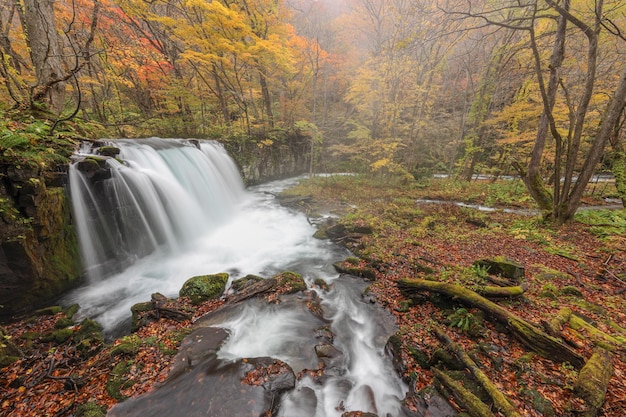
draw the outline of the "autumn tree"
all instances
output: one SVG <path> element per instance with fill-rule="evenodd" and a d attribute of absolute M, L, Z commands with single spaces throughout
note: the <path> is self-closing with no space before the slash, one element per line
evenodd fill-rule
<path fill-rule="evenodd" d="M 35 109 L 42 106 L 54 115 L 59 115 L 65 107 L 67 83 L 79 73 L 90 60 L 91 53 L 90 49 L 97 24 L 99 5 L 97 0 L 89 4 L 77 3 L 56 5 L 51 1 L 24 0 L 23 2 L 14 2 L 4 1 L 0 3 L 0 51 L 2 62 L 0 72 L 9 95 L 16 105 Z M 84 24 L 79 24 L 76 18 L 79 6 L 83 6 L 89 14 Z M 75 90 L 79 87 L 74 83 Z"/>
<path fill-rule="evenodd" d="M 547 218 L 563 223 L 572 219 L 579 205 L 585 188 L 591 178 L 618 121 L 626 98 L 626 68 L 618 61 L 604 72 L 600 71 L 603 63 L 614 50 L 615 42 L 624 43 L 621 32 L 607 30 L 607 22 L 616 23 L 615 16 L 623 15 L 624 7 L 623 3 L 598 0 L 589 5 L 585 2 L 547 0 L 543 1 L 513 2 L 464 1 L 450 7 L 447 12 L 459 17 L 473 19 L 477 26 L 489 25 L 525 33 L 530 50 L 536 83 L 542 109 L 530 159 L 524 167 L 519 160 L 516 165 L 529 191 Z M 550 138 L 553 143 L 554 155 L 549 162 L 554 180 L 550 191 L 542 174 Z M 561 107 L 566 108 L 567 116 L 564 120 L 557 120 L 555 110 Z M 599 125 L 590 124 L 590 116 L 595 110 L 600 112 Z M 582 44 L 587 45 L 582 60 L 576 48 Z"/>

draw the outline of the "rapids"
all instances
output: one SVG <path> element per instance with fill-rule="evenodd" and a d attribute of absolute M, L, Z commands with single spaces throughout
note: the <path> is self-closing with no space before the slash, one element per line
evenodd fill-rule
<path fill-rule="evenodd" d="M 64 302 L 81 304 L 80 314 L 98 320 L 111 335 L 129 323 L 131 305 L 148 300 L 155 291 L 174 298 L 186 279 L 196 275 L 228 272 L 232 280 L 251 274 L 267 277 L 288 270 L 301 274 L 309 284 L 319 277 L 331 284 L 331 291 L 319 291 L 326 318 L 335 337 L 335 346 L 343 352 L 330 377 L 321 385 L 305 377 L 298 381 L 295 389 L 284 396 L 279 408 L 279 416 L 337 417 L 349 410 L 375 412 L 382 416 L 404 416 L 400 406 L 407 389 L 396 374 L 384 349 L 387 339 L 395 331 L 393 320 L 381 309 L 360 299 L 364 284 L 338 275 L 331 265 L 350 254 L 330 242 L 313 238 L 314 228 L 302 214 L 280 206 L 274 196 L 297 181 L 293 179 L 272 182 L 245 190 L 234 163 L 220 145 L 213 142 L 150 138 L 142 140 L 117 140 L 110 143 L 122 150 L 119 157 L 106 160 L 112 177 L 94 183 L 74 165 L 70 169 L 70 190 L 88 284 L 70 293 Z M 297 372 L 313 365 L 317 358 L 302 355 L 311 342 L 312 323 L 302 311 L 251 303 L 235 311 L 225 312 L 213 326 L 228 329 L 229 335 L 218 356 L 225 361 L 268 356 L 283 360 Z M 84 148 L 81 153 L 88 156 L 93 150 Z"/>

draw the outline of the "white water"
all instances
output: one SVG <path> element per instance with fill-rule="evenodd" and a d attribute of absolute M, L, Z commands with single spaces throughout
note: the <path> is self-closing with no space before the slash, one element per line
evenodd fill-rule
<path fill-rule="evenodd" d="M 336 417 L 349 410 L 377 412 L 381 415 L 401 415 L 400 402 L 406 391 L 383 352 L 387 336 L 380 338 L 384 327 L 372 317 L 372 306 L 363 302 L 352 286 L 344 284 L 332 267 L 332 263 L 345 257 L 347 253 L 330 242 L 313 239 L 314 228 L 303 215 L 279 206 L 273 196 L 296 181 L 277 181 L 245 191 L 234 164 L 220 146 L 207 142 L 201 142 L 201 150 L 182 141 L 152 139 L 147 141 L 115 141 L 122 150 L 120 157 L 125 163 L 110 158 L 112 177 L 99 185 L 105 191 L 108 201 L 94 203 L 95 194 L 86 177 L 74 167 L 70 173 L 71 189 L 83 256 L 90 283 L 72 293 L 66 301 L 80 303 L 82 314 L 96 319 L 108 330 L 129 319 L 131 305 L 151 299 L 150 294 L 158 292 L 174 298 L 185 280 L 195 275 L 226 272 L 234 279 L 250 274 L 268 277 L 285 270 L 299 272 L 309 284 L 318 277 L 335 284 L 330 292 L 320 292 L 335 338 L 335 346 L 343 352 L 340 367 L 324 385 L 317 384 L 305 377 L 286 398 L 280 408 L 282 417 L 297 416 Z M 247 306 L 219 326 L 230 329 L 231 336 L 219 354 L 225 358 L 272 356 L 284 360 L 297 372 L 310 365 L 299 354 L 312 337 L 302 333 L 303 312 L 260 306 Z M 302 392 L 315 392 L 314 410 L 304 413 Z"/>

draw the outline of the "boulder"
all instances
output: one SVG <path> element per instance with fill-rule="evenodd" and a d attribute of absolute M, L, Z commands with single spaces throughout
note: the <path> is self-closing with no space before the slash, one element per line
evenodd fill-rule
<path fill-rule="evenodd" d="M 201 327 L 186 337 L 176 357 L 170 374 L 165 382 L 149 393 L 116 405 L 109 411 L 108 416 L 145 417 L 147 409 L 153 415 L 172 416 L 183 415 L 189 417 L 200 416 L 227 417 L 272 415 L 279 403 L 279 396 L 287 390 L 293 389 L 295 385 L 295 374 L 289 366 L 280 360 L 265 357 L 230 360 L 222 360 L 217 357 L 217 352 L 228 336 L 228 331 L 215 327 Z"/>
<path fill-rule="evenodd" d="M 192 304 L 196 305 L 204 301 L 211 299 L 216 299 L 223 295 L 229 276 L 227 273 L 220 273 L 216 274 L 196 276 L 189 279 L 184 283 L 179 293 L 179 297 L 187 297 L 191 300 Z"/>
<path fill-rule="evenodd" d="M 524 277 L 525 271 L 524 266 L 523 266 L 514 260 L 504 257 L 498 256 L 496 257 L 483 259 L 475 261 L 473 265 L 485 268 L 488 273 L 501 276 L 512 280 L 518 282 Z"/>

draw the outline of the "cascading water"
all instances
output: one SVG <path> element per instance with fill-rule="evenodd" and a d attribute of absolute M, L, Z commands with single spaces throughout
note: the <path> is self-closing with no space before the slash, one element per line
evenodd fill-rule
<path fill-rule="evenodd" d="M 202 141 L 152 139 L 141 140 L 117 140 L 112 144 L 121 149 L 119 157 L 105 159 L 111 177 L 92 182 L 93 173 L 72 166 L 70 173 L 71 196 L 89 284 L 73 292 L 66 301 L 80 303 L 82 314 L 96 319 L 109 330 L 129 319 L 131 305 L 149 299 L 154 292 L 175 296 L 185 280 L 195 275 L 226 272 L 234 279 L 250 274 L 268 277 L 286 270 L 299 272 L 309 284 L 319 277 L 333 284 L 330 291 L 319 293 L 337 348 L 343 353 L 322 384 L 307 377 L 300 378 L 295 389 L 285 395 L 279 408 L 281 417 L 300 416 L 338 417 L 346 410 L 370 411 L 382 416 L 403 416 L 400 402 L 407 389 L 393 370 L 384 348 L 392 326 L 379 309 L 361 300 L 359 288 L 333 271 L 332 263 L 347 257 L 347 252 L 331 243 L 313 238 L 314 229 L 303 215 L 277 205 L 274 195 L 293 184 L 295 180 L 273 182 L 245 191 L 235 165 L 219 144 Z M 312 344 L 310 327 L 319 325 L 304 312 L 283 307 L 252 303 L 226 314 L 212 325 L 228 329 L 230 336 L 218 353 L 225 360 L 267 356 L 283 360 L 297 372 L 313 365 L 316 360 L 302 353 Z"/>

